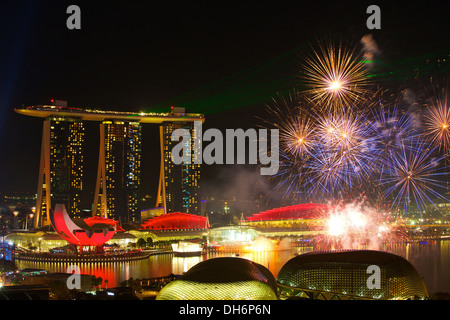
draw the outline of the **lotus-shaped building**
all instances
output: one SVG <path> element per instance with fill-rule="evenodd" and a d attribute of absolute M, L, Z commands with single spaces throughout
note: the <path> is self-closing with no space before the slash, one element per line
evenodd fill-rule
<path fill-rule="evenodd" d="M 90 246 L 101 247 L 106 242 L 112 238 L 117 229 L 117 221 L 110 219 L 99 217 L 92 217 L 81 219 L 76 219 L 72 220 L 67 213 L 65 206 L 61 204 L 57 204 L 53 213 L 51 216 L 51 222 L 56 232 L 65 240 L 72 244 L 80 247 L 81 251 L 83 247 Z"/>

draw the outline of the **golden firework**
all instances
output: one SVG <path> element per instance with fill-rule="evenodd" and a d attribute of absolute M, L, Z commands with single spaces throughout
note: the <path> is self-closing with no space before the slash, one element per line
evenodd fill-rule
<path fill-rule="evenodd" d="M 346 49 L 340 44 L 336 46 L 332 44 L 325 46 L 319 44 L 319 50 L 313 49 L 314 55 L 306 59 L 303 69 L 302 77 L 308 88 L 306 92 L 310 97 L 311 101 L 318 107 L 323 110 L 341 110 L 345 107 L 352 105 L 365 94 L 367 93 L 370 82 L 368 76 L 369 75 L 365 60 L 355 53 L 355 49 Z"/>
<path fill-rule="evenodd" d="M 436 146 L 440 149 L 442 148 L 447 154 L 450 146 L 450 109 L 448 103 L 447 97 L 445 94 L 444 98 L 435 98 L 431 105 L 428 105 L 427 111 L 427 115 L 424 119 L 425 133 L 429 140 Z"/>

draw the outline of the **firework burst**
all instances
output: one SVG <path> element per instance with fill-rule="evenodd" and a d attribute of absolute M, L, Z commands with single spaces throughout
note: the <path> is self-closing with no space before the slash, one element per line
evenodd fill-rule
<path fill-rule="evenodd" d="M 300 194 L 304 201 L 330 199 L 351 201 L 362 194 L 382 196 L 382 200 L 389 201 L 394 207 L 403 207 L 404 211 L 409 211 L 412 203 L 418 211 L 423 211 L 426 203 L 445 198 L 440 192 L 445 190 L 445 168 L 439 167 L 439 163 L 446 157 L 435 155 L 437 147 L 431 145 L 418 133 L 408 112 L 400 111 L 396 104 L 391 108 L 386 108 L 380 103 L 378 110 L 364 114 L 351 108 L 345 111 L 330 113 L 308 112 L 291 97 L 287 100 L 283 100 L 284 110 L 278 107 L 274 109 L 277 116 L 276 127 L 280 129 L 281 145 L 280 169 L 274 179 L 279 179 L 277 187 L 285 187 L 285 195 Z M 294 104 L 296 108 L 289 108 L 289 104 Z"/>
<path fill-rule="evenodd" d="M 304 164 L 310 156 L 310 152 L 315 146 L 315 125 L 310 115 L 303 106 L 304 102 L 302 96 L 298 91 L 294 90 L 286 97 L 279 95 L 272 99 L 273 105 L 267 108 L 272 120 L 263 119 L 265 122 L 278 129 L 280 134 L 280 164 L 278 172 L 272 179 L 279 179 L 277 186 L 278 189 L 284 189 L 285 196 L 297 192 L 301 187 L 304 174 Z"/>
<path fill-rule="evenodd" d="M 415 131 L 411 117 L 408 112 L 399 110 L 398 104 L 396 104 L 392 107 L 385 107 L 384 103 L 380 102 L 379 107 L 372 112 L 374 132 L 376 136 L 374 140 L 376 146 L 374 151 L 376 154 L 375 158 L 377 159 L 376 166 L 377 166 L 380 177 L 383 177 L 387 169 L 387 165 L 392 162 L 396 151 L 402 144 L 412 136 L 417 135 Z"/>
<path fill-rule="evenodd" d="M 410 112 L 398 104 L 404 96 L 391 94 L 381 88 L 374 91 L 369 80 L 369 70 L 365 62 L 355 51 L 330 42 L 326 45 L 320 44 L 311 57 L 307 58 L 301 74 L 308 89 L 302 92 L 295 91 L 285 98 L 281 94 L 273 101 L 275 106 L 267 107 L 275 120 L 269 124 L 280 130 L 280 164 L 278 173 L 270 178 L 278 181 L 277 188 L 284 188 L 284 198 L 303 201 L 353 201 L 363 196 L 377 203 L 388 203 L 390 208 L 408 211 L 414 208 L 422 213 L 427 203 L 433 203 L 438 199 L 444 199 L 446 168 L 438 165 L 446 157 L 437 155 L 442 149 L 447 153 L 450 146 L 450 111 L 446 97 L 426 105 L 425 111 Z"/>
<path fill-rule="evenodd" d="M 306 60 L 303 70 L 303 77 L 305 84 L 310 88 L 307 92 L 314 104 L 322 110 L 341 110 L 345 107 L 354 104 L 361 97 L 366 94 L 369 85 L 368 70 L 366 65 L 363 59 L 355 53 L 355 49 L 351 50 L 344 48 L 340 43 L 337 47 L 332 44 L 325 46 L 319 44 L 319 50 L 313 49 L 314 55 Z"/>
<path fill-rule="evenodd" d="M 364 206 L 363 201 L 349 203 L 345 205 L 338 205 L 334 206 L 327 212 L 322 213 L 321 219 L 323 222 L 322 231 L 314 238 L 314 242 L 317 247 L 323 250 L 344 249 L 375 249 L 379 250 L 382 245 L 389 245 L 407 239 L 406 233 L 404 229 L 396 226 L 389 212 L 381 211 L 365 205 Z"/>
<path fill-rule="evenodd" d="M 399 206 L 402 202 L 405 211 L 409 211 L 411 204 L 415 204 L 420 213 L 425 209 L 426 202 L 434 203 L 434 199 L 444 199 L 448 201 L 438 190 L 444 190 L 443 181 L 447 173 L 444 167 L 440 167 L 439 163 L 446 157 L 441 155 L 435 156 L 436 147 L 432 147 L 428 144 L 419 138 L 415 138 L 407 142 L 403 141 L 398 150 L 392 154 L 392 161 L 388 162 L 389 168 L 389 174 L 382 178 L 382 184 L 389 186 L 385 190 L 385 197 L 393 197 L 393 205 Z"/>
<path fill-rule="evenodd" d="M 298 91 L 294 91 L 286 98 L 280 95 L 276 98 L 273 99 L 273 106 L 267 109 L 272 116 L 273 122 L 268 122 L 280 131 L 281 144 L 280 145 L 281 149 L 288 153 L 298 155 L 307 154 L 313 145 L 314 127 L 308 112 L 303 108 L 303 104 L 300 93 Z"/>
<path fill-rule="evenodd" d="M 307 180 L 313 193 L 319 192 L 321 196 L 335 196 L 339 193 L 350 191 L 356 184 L 361 183 L 371 175 L 374 167 L 370 165 L 374 160 L 375 153 L 372 152 L 374 135 L 372 126 L 363 115 L 349 111 L 318 118 L 317 142 L 314 149 L 311 153 L 309 160 L 305 165 L 308 169 L 309 175 L 309 180 Z"/>
<path fill-rule="evenodd" d="M 447 99 L 447 95 L 445 95 L 444 98 L 435 98 L 431 105 L 428 106 L 426 110 L 427 111 L 427 115 L 424 122 L 425 130 L 425 134 L 432 144 L 436 146 L 440 149 L 442 148 L 447 154 L 450 146 L 450 110 Z"/>

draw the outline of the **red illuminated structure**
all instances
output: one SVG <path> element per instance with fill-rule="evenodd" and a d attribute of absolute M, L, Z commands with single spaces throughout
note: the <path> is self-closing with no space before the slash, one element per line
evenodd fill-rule
<path fill-rule="evenodd" d="M 196 215 L 177 212 L 173 212 L 171 213 L 165 214 L 146 220 L 142 225 L 141 223 L 141 228 L 145 230 L 175 230 L 184 229 L 193 230 L 206 229 L 210 227 L 208 218 Z"/>
<path fill-rule="evenodd" d="M 53 213 L 51 216 L 51 221 L 54 228 L 61 237 L 72 244 L 80 247 L 80 251 L 81 253 L 84 247 L 91 246 L 95 247 L 97 252 L 102 251 L 103 244 L 112 238 L 116 231 L 119 229 L 118 222 L 110 219 L 99 217 L 91 217 L 83 219 L 78 219 L 72 220 L 67 213 L 65 206 L 61 204 L 57 204 Z"/>
<path fill-rule="evenodd" d="M 255 214 L 247 218 L 248 221 L 253 222 L 261 221 L 284 220 L 311 219 L 317 219 L 320 215 L 322 213 L 330 210 L 330 206 L 325 204 L 306 203 L 308 204 L 302 204 L 273 209 L 272 209 Z"/>

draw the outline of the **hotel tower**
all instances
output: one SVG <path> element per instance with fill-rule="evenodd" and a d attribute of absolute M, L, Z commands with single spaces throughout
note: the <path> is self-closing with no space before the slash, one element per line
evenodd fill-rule
<path fill-rule="evenodd" d="M 66 102 L 58 101 L 53 105 L 41 105 L 15 109 L 18 114 L 44 118 L 35 218 L 34 228 L 50 224 L 50 212 L 56 204 L 64 204 L 70 217 L 81 217 L 80 201 L 81 193 L 86 186 L 83 184 L 85 131 L 84 121 L 98 121 L 100 130 L 98 168 L 92 210 L 92 215 L 105 217 L 124 222 L 135 222 L 140 220 L 140 208 L 139 204 L 141 183 L 142 123 L 160 124 L 160 177 L 156 205 L 163 205 L 165 213 L 175 212 L 200 213 L 199 189 L 200 165 L 194 164 L 195 122 L 204 122 L 204 115 L 185 113 L 183 108 L 172 108 L 171 112 L 165 113 L 141 112 L 139 113 L 68 108 Z M 191 148 L 192 164 L 175 165 L 171 158 L 171 151 L 174 145 L 179 142 L 171 140 L 172 132 L 178 128 L 187 129 L 191 135 Z"/>

